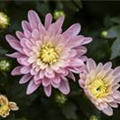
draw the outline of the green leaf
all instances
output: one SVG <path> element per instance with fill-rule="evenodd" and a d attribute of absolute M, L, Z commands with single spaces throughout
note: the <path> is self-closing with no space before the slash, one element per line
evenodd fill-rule
<path fill-rule="evenodd" d="M 112 38 L 110 39 L 120 36 L 120 26 L 113 26 L 113 27 L 109 29 L 107 34 L 106 37 L 107 38 Z"/>
<path fill-rule="evenodd" d="M 113 44 L 111 48 L 112 50 L 111 59 L 116 58 L 118 56 L 120 56 L 120 37 L 118 37 Z"/>
<path fill-rule="evenodd" d="M 119 17 L 115 17 L 110 20 L 115 23 L 120 24 L 120 15 Z"/>
<path fill-rule="evenodd" d="M 107 34 L 106 38 L 112 38 L 110 39 L 116 38 L 116 39 L 111 48 L 112 52 L 111 55 L 111 59 L 116 58 L 118 56 L 120 56 L 120 26 L 113 26 L 113 27 L 109 29 Z"/>

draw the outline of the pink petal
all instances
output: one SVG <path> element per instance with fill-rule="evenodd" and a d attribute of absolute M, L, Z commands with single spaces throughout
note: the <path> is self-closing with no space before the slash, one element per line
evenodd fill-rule
<path fill-rule="evenodd" d="M 18 31 L 16 31 L 16 35 L 18 38 L 19 39 L 23 38 L 24 36 L 24 34 L 22 32 Z"/>
<path fill-rule="evenodd" d="M 118 84 L 116 86 L 115 84 L 112 88 L 115 92 L 119 87 L 120 89 L 120 85 Z"/>
<path fill-rule="evenodd" d="M 55 76 L 55 74 L 52 70 L 52 73 L 51 73 L 47 71 L 45 71 L 45 76 L 48 78 L 54 78 Z"/>
<path fill-rule="evenodd" d="M 115 98 L 115 102 L 119 104 L 120 104 L 120 98 L 116 99 Z"/>
<path fill-rule="evenodd" d="M 21 72 L 22 74 L 26 74 L 30 72 L 31 68 L 31 66 L 25 66 L 21 68 Z"/>
<path fill-rule="evenodd" d="M 76 50 L 78 54 L 78 56 L 80 56 L 84 55 L 87 51 L 86 47 L 82 46 L 78 48 L 76 48 Z"/>
<path fill-rule="evenodd" d="M 31 29 L 29 23 L 26 21 L 22 21 L 22 26 L 23 30 L 31 31 Z"/>
<path fill-rule="evenodd" d="M 11 73 L 13 75 L 21 75 L 22 74 L 21 71 L 22 66 L 17 66 L 19 67 L 14 68 Z"/>
<path fill-rule="evenodd" d="M 96 68 L 96 64 L 92 59 L 88 59 L 87 62 L 87 67 L 88 71 L 92 71 L 91 70 Z"/>
<path fill-rule="evenodd" d="M 82 43 L 81 39 L 83 39 L 83 36 L 79 35 L 80 36 L 74 36 L 70 38 L 68 42 L 67 47 L 73 48 L 76 47 L 81 46 L 81 41 Z"/>
<path fill-rule="evenodd" d="M 105 100 L 106 98 L 106 102 L 114 102 L 114 98 L 110 96 L 106 96 Z"/>
<path fill-rule="evenodd" d="M 59 88 L 60 84 L 58 83 L 53 82 L 55 81 L 51 81 L 51 85 L 55 88 Z"/>
<path fill-rule="evenodd" d="M 30 56 L 30 54 L 31 50 L 27 48 L 23 48 L 23 51 L 26 56 Z"/>
<path fill-rule="evenodd" d="M 37 90 L 40 85 L 38 85 L 40 84 L 36 85 L 33 80 L 31 80 L 27 88 L 27 93 L 25 94 L 29 94 L 28 95 L 32 93 L 36 90 Z"/>
<path fill-rule="evenodd" d="M 59 84 L 61 82 L 61 78 L 58 76 L 53 79 L 54 83 Z"/>
<path fill-rule="evenodd" d="M 75 67 L 79 66 L 83 66 L 83 64 L 84 64 L 82 60 L 77 58 L 75 60 L 75 58 L 70 62 L 70 66 L 74 66 Z"/>
<path fill-rule="evenodd" d="M 86 62 L 88 58 L 86 57 L 88 56 L 80 56 L 79 58 L 84 62 Z"/>
<path fill-rule="evenodd" d="M 44 70 L 40 71 L 39 76 L 39 77 L 41 80 L 44 76 L 44 71 L 42 71 Z"/>
<path fill-rule="evenodd" d="M 105 102 L 98 104 L 100 110 L 102 110 L 106 108 L 108 108 L 108 104 Z M 100 98 L 99 101 L 101 101 Z"/>
<path fill-rule="evenodd" d="M 120 67 L 116 67 L 114 70 L 113 75 L 118 75 L 116 74 L 120 75 Z"/>
<path fill-rule="evenodd" d="M 69 57 L 75 57 L 77 55 L 77 51 L 75 50 L 71 50 L 69 54 Z"/>
<path fill-rule="evenodd" d="M 81 45 L 84 45 L 89 43 L 93 40 L 92 39 L 91 37 L 84 37 L 82 42 Z"/>
<path fill-rule="evenodd" d="M 51 82 L 51 80 L 46 78 L 43 78 L 42 81 L 42 85 L 45 87 L 49 86 Z"/>
<path fill-rule="evenodd" d="M 52 15 L 49 13 L 48 13 L 45 18 L 45 28 L 48 29 L 52 21 Z"/>
<path fill-rule="evenodd" d="M 26 38 L 30 39 L 31 37 L 31 32 L 27 31 L 29 30 L 24 30 L 24 34 Z"/>
<path fill-rule="evenodd" d="M 26 39 L 27 38 L 22 38 L 20 41 L 21 46 L 24 48 L 26 48 L 27 47 L 25 43 Z"/>
<path fill-rule="evenodd" d="M 41 23 L 41 21 L 38 15 L 35 11 L 31 10 L 28 12 L 28 19 L 30 23 L 32 29 L 37 28 L 39 23 Z"/>
<path fill-rule="evenodd" d="M 118 84 L 120 81 L 120 76 L 117 76 L 114 81 L 114 84 Z"/>
<path fill-rule="evenodd" d="M 38 27 L 40 32 L 40 33 L 44 35 L 46 32 L 46 30 L 42 23 L 39 23 Z"/>
<path fill-rule="evenodd" d="M 33 79 L 36 80 L 34 81 L 41 79 L 39 77 L 39 73 L 35 75 Z"/>
<path fill-rule="evenodd" d="M 75 77 L 72 72 L 68 72 L 70 73 L 66 76 L 69 78 L 73 80 L 74 81 L 75 81 Z"/>
<path fill-rule="evenodd" d="M 64 94 L 69 94 L 70 90 L 70 89 L 68 81 L 62 80 L 60 84 L 60 87 L 58 89 Z"/>
<path fill-rule="evenodd" d="M 39 31 L 36 29 L 35 28 L 32 32 L 32 37 L 36 39 L 39 39 L 40 35 Z"/>
<path fill-rule="evenodd" d="M 32 56 L 34 57 L 29 57 L 28 60 L 29 63 L 34 63 L 36 60 L 37 59 L 36 56 Z"/>
<path fill-rule="evenodd" d="M 103 68 L 103 64 L 101 63 L 100 62 L 97 66 L 96 71 L 96 73 L 99 73 Z"/>
<path fill-rule="evenodd" d="M 50 97 L 52 92 L 52 89 L 50 84 L 49 86 L 45 87 L 44 86 L 44 91 L 47 96 Z"/>
<path fill-rule="evenodd" d="M 109 103 L 110 106 L 114 108 L 117 108 L 118 106 L 118 104 L 114 102 Z"/>
<path fill-rule="evenodd" d="M 80 79 L 79 82 L 80 87 L 84 88 L 85 84 L 84 80 Z"/>
<path fill-rule="evenodd" d="M 5 54 L 10 57 L 15 58 L 24 57 L 22 56 L 25 56 L 18 52 L 17 52 L 10 54 Z"/>
<path fill-rule="evenodd" d="M 33 77 L 29 74 L 24 75 L 20 80 L 19 83 L 22 84 L 26 83 Z"/>
<path fill-rule="evenodd" d="M 29 66 L 31 64 L 28 62 L 28 58 L 23 56 L 22 58 L 17 58 L 18 63 L 22 65 Z"/>
<path fill-rule="evenodd" d="M 113 111 L 111 107 L 107 107 L 109 108 L 105 108 L 103 111 L 106 115 L 111 116 L 113 115 Z"/>
<path fill-rule="evenodd" d="M 41 84 L 42 83 L 42 79 L 39 78 L 39 73 L 35 75 L 33 79 L 35 84 Z"/>
<path fill-rule="evenodd" d="M 70 71 L 74 73 L 79 74 L 80 72 L 80 70 L 79 70 L 74 67 L 75 68 L 68 68 L 69 70 Z"/>
<path fill-rule="evenodd" d="M 11 35 L 6 35 L 6 39 L 10 46 L 16 50 L 20 52 L 24 52 L 23 51 L 19 41 L 17 39 Z"/>
<path fill-rule="evenodd" d="M 115 91 L 113 94 L 113 96 L 115 99 L 119 99 L 120 97 L 120 92 L 119 91 Z"/>
<path fill-rule="evenodd" d="M 65 16 L 64 18 L 64 15 L 63 15 L 59 17 L 56 22 L 59 26 L 61 28 L 63 24 Z"/>
<path fill-rule="evenodd" d="M 111 62 L 107 62 L 103 67 L 103 68 L 105 71 L 111 68 L 112 67 L 112 63 Z"/>
<path fill-rule="evenodd" d="M 62 30 L 61 28 L 64 20 L 64 16 L 62 16 L 59 18 L 58 19 L 55 23 L 51 24 L 48 30 L 49 34 L 51 35 L 60 34 Z"/>
<path fill-rule="evenodd" d="M 31 49 L 33 45 L 34 44 L 30 41 L 26 39 L 25 43 L 28 48 Z"/>
<path fill-rule="evenodd" d="M 58 27 L 58 31 L 57 29 L 56 33 L 60 33 L 58 32 L 60 31 L 64 21 L 64 15 L 62 16 L 60 16 L 55 23 Z"/>
<path fill-rule="evenodd" d="M 80 32 L 81 28 L 80 24 L 79 23 L 75 23 L 77 24 L 74 24 L 67 29 L 63 34 L 65 37 L 71 37 L 75 36 Z"/>
<path fill-rule="evenodd" d="M 33 67 L 30 71 L 31 75 L 36 75 L 38 73 L 35 69 L 35 67 L 33 70 Z"/>

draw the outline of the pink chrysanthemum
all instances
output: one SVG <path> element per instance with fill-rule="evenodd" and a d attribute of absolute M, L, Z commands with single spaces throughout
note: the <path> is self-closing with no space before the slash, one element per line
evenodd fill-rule
<path fill-rule="evenodd" d="M 18 51 L 8 56 L 15 58 L 16 58 L 20 66 L 16 67 L 12 72 L 12 75 L 19 75 L 23 74 L 24 76 L 21 78 L 20 83 L 21 84 L 25 83 L 29 81 L 29 84 L 27 90 L 27 94 L 31 94 L 33 92 L 41 85 L 42 85 L 47 96 L 51 96 L 51 88 L 53 87 L 59 89 L 63 94 L 67 94 L 71 91 L 70 90 L 67 78 L 65 77 L 69 77 L 73 79 L 74 79 L 73 72 L 78 73 L 82 66 L 85 58 L 83 55 L 86 53 L 86 48 L 81 45 L 83 45 L 88 43 L 92 41 L 90 37 L 86 37 L 77 34 L 80 32 L 80 26 L 81 25 L 77 24 L 72 25 L 69 29 L 62 33 L 62 27 L 61 29 L 64 20 L 64 16 L 61 16 L 56 22 L 52 23 L 52 16 L 51 14 L 47 14 L 45 18 L 45 25 L 44 27 L 39 18 L 39 17 L 35 11 L 31 10 L 28 13 L 28 21 L 30 22 L 24 21 L 22 21 L 22 24 L 23 32 L 16 31 L 17 39 L 11 35 L 7 35 L 6 38 L 11 47 Z"/>
<path fill-rule="evenodd" d="M 111 62 L 107 62 L 104 66 L 102 63 L 99 63 L 97 66 L 96 64 L 92 59 L 88 59 L 85 66 L 83 71 L 80 75 L 79 85 L 83 88 L 85 93 L 92 102 L 99 110 L 104 112 L 105 114 L 109 116 L 113 115 L 113 112 L 112 107 L 115 108 L 119 107 L 118 106 L 118 102 L 120 105 L 120 91 L 119 93 L 118 89 L 120 86 L 119 81 L 120 83 L 120 67 L 118 67 L 114 69 L 110 68 L 112 67 L 112 63 Z"/>

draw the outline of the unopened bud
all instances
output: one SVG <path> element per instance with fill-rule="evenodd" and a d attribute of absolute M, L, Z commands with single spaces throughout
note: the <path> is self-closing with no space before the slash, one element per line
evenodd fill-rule
<path fill-rule="evenodd" d="M 106 38 L 108 34 L 108 32 L 106 31 L 102 31 L 101 33 L 101 37 Z"/>
<path fill-rule="evenodd" d="M 9 18 L 5 13 L 1 12 L 0 13 L 0 28 L 2 29 L 6 29 L 10 24 L 10 19 Z"/>
<path fill-rule="evenodd" d="M 0 60 L 0 71 L 9 71 L 11 67 L 10 61 L 6 60 Z"/>
<path fill-rule="evenodd" d="M 56 20 L 57 19 L 61 16 L 65 16 L 65 13 L 63 11 L 59 11 L 55 10 L 54 15 L 54 19 Z"/>
<path fill-rule="evenodd" d="M 55 97 L 55 102 L 59 104 L 60 105 L 64 104 L 67 100 L 66 96 L 62 94 L 57 94 Z"/>
<path fill-rule="evenodd" d="M 99 118 L 95 115 L 91 115 L 93 116 L 90 116 L 89 120 L 99 120 Z"/>

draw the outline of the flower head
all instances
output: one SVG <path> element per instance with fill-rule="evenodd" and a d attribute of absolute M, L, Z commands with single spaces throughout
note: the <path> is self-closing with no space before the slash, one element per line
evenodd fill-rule
<path fill-rule="evenodd" d="M 19 32 L 19 31 L 16 32 L 17 38 L 14 37 L 10 35 L 7 35 L 6 38 L 11 47 L 18 51 L 8 56 L 15 58 L 16 58 L 20 66 L 16 67 L 12 72 L 12 75 L 19 75 L 23 74 L 23 76 L 20 81 L 21 84 L 25 83 L 29 81 L 29 84 L 27 90 L 27 94 L 30 94 L 35 91 L 38 87 L 42 85 L 44 89 L 46 95 L 49 96 L 51 95 L 52 87 L 59 89 L 63 94 L 67 94 L 71 91 L 70 90 L 67 77 L 74 79 L 73 71 L 75 73 L 79 73 L 80 70 L 86 57 L 82 55 L 86 54 L 86 49 L 83 45 L 88 43 L 92 41 L 90 37 L 86 37 L 77 34 L 80 32 L 80 26 L 79 24 L 75 24 L 73 25 L 64 32 L 62 34 L 62 27 L 61 29 L 64 20 L 64 16 L 59 17 L 56 22 L 52 23 L 52 16 L 51 14 L 47 14 L 45 18 L 45 25 L 44 27 L 39 18 L 39 17 L 35 11 L 31 10 L 28 13 L 28 21 L 30 22 L 24 21 L 22 21 L 22 24 L 23 32 Z"/>
<path fill-rule="evenodd" d="M 92 102 L 99 110 L 104 112 L 106 115 L 111 116 L 113 113 L 112 107 L 115 108 L 119 107 L 118 106 L 118 103 L 120 103 L 120 92 L 118 90 L 119 86 L 120 87 L 119 83 L 120 79 L 120 73 L 119 75 L 120 69 L 120 67 L 118 67 L 114 69 L 111 68 L 112 66 L 111 62 L 107 62 L 104 66 L 102 63 L 99 63 L 97 66 L 96 64 L 92 59 L 88 59 L 85 66 L 84 65 L 84 69 L 80 75 L 79 85 L 83 88 L 85 93 Z"/>
<path fill-rule="evenodd" d="M 2 95 L 0 95 L 0 116 L 2 116 L 4 118 L 8 116 L 10 111 L 11 110 L 15 111 L 19 109 L 16 104 L 15 102 L 9 102 L 7 98 L 8 97 L 6 97 Z"/>

